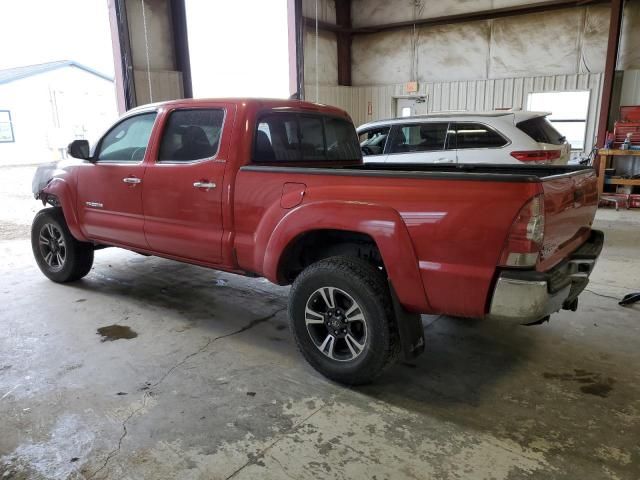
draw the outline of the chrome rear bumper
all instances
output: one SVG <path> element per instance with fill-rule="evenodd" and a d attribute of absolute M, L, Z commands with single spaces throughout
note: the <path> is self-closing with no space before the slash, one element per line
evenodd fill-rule
<path fill-rule="evenodd" d="M 584 289 L 588 283 L 588 279 L 601 252 L 604 240 L 604 235 L 601 231 L 593 230 L 589 239 L 580 247 L 565 261 L 547 272 L 507 270 L 501 272 L 496 282 L 493 293 L 488 317 L 523 324 L 538 321 L 562 309 L 575 309 L 578 296 Z"/>

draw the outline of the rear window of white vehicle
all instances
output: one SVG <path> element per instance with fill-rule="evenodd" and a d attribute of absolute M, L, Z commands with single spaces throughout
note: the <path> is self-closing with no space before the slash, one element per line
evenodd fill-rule
<path fill-rule="evenodd" d="M 546 117 L 536 117 L 525 121 L 519 122 L 516 126 L 535 141 L 540 143 L 544 143 L 556 145 L 562 145 L 566 138 L 559 132 L 554 127 Z"/>
<path fill-rule="evenodd" d="M 508 142 L 508 140 L 491 128 L 484 124 L 471 122 L 461 122 L 455 124 L 448 134 L 453 137 L 450 141 L 451 145 L 455 145 L 457 149 L 495 148 L 504 147 Z"/>

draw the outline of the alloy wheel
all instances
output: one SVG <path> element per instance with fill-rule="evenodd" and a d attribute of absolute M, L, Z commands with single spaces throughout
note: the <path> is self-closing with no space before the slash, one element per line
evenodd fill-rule
<path fill-rule="evenodd" d="M 41 255 L 50 270 L 56 272 L 61 270 L 64 266 L 66 260 L 67 250 L 66 244 L 61 230 L 55 224 L 47 223 L 42 226 L 39 235 L 39 247 Z"/>
<path fill-rule="evenodd" d="M 308 332 L 314 344 L 324 355 L 333 360 L 340 361 L 351 361 L 358 357 L 364 351 L 367 340 L 367 325 L 363 310 L 350 294 L 338 288 L 326 286 L 315 290 L 308 298 L 305 308 L 305 321 Z"/>

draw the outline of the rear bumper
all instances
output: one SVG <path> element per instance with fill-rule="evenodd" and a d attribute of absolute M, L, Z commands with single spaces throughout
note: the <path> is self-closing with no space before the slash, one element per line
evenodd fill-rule
<path fill-rule="evenodd" d="M 507 270 L 500 273 L 495 285 L 490 306 L 489 317 L 521 324 L 536 322 L 561 309 L 575 309 L 577 299 L 588 283 L 588 279 L 602 250 L 605 235 L 600 231 L 592 230 L 590 238 L 563 262 L 547 272 Z"/>

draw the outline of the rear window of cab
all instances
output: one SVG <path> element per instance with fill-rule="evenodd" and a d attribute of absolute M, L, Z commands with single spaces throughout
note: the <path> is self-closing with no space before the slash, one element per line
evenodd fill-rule
<path fill-rule="evenodd" d="M 361 151 L 356 132 L 352 123 L 342 118 L 323 115 L 286 112 L 288 113 L 269 113 L 258 118 L 252 158 L 254 163 L 265 163 L 274 164 L 290 162 L 310 162 L 355 161 L 361 160 Z"/>

